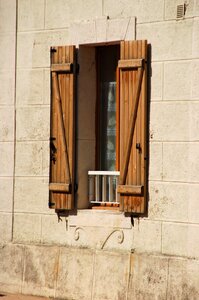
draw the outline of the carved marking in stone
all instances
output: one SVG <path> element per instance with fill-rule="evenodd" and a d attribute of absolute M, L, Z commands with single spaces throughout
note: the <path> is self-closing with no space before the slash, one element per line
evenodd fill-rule
<path fill-rule="evenodd" d="M 74 232 L 74 237 L 75 241 L 78 241 L 80 237 L 80 230 L 85 231 L 82 227 L 76 227 L 75 231 Z"/>
<path fill-rule="evenodd" d="M 100 248 L 103 249 L 105 245 L 109 239 L 113 234 L 117 232 L 118 234 L 117 238 L 117 242 L 120 244 L 122 244 L 124 240 L 124 233 L 123 231 L 119 229 L 116 229 L 112 231 L 111 232 L 107 237 L 102 244 Z"/>

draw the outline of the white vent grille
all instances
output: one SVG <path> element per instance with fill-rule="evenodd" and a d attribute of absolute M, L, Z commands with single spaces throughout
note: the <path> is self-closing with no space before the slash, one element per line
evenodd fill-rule
<path fill-rule="evenodd" d="M 185 12 L 185 4 L 181 4 L 177 6 L 177 13 L 176 18 L 177 20 L 182 19 L 184 18 Z"/>

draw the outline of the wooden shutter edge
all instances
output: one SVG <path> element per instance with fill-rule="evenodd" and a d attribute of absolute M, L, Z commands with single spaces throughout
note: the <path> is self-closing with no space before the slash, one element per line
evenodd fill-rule
<path fill-rule="evenodd" d="M 144 59 L 125 59 L 127 60 L 123 59 L 125 60 L 119 60 L 118 63 L 118 68 L 121 69 L 125 69 L 138 68 L 143 67 L 144 61 Z"/>
<path fill-rule="evenodd" d="M 117 193 L 124 195 L 142 195 L 144 190 L 144 186 L 142 185 L 118 185 L 117 188 Z"/>

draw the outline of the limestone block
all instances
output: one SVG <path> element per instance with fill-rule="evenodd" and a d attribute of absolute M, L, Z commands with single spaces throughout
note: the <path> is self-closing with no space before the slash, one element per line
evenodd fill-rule
<path fill-rule="evenodd" d="M 24 278 L 22 288 L 22 293 L 25 294 L 37 295 L 44 296 L 53 297 L 54 295 L 55 282 L 58 274 L 59 252 L 59 248 L 55 247 L 35 246 L 26 246 L 25 250 L 24 269 Z"/>
<path fill-rule="evenodd" d="M 44 93 L 43 80 L 44 82 L 44 71 L 41 69 L 24 70 L 18 69 L 17 72 L 17 83 L 16 98 L 17 106 L 41 104 L 43 103 Z"/>
<path fill-rule="evenodd" d="M 154 6 L 151 2 L 149 6 L 149 4 L 147 0 L 139 1 L 140 0 L 133 1 L 125 0 L 121 0 L 117 1 L 117 6 L 114 0 L 105 0 L 104 3 L 104 15 L 107 15 L 112 18 L 121 17 L 136 16 L 137 18 L 138 23 L 142 23 L 146 22 L 157 21 L 163 20 L 164 16 L 164 0 L 157 0 Z"/>
<path fill-rule="evenodd" d="M 197 1 L 195 1 L 194 6 L 194 16 L 199 16 L 199 2 Z"/>
<path fill-rule="evenodd" d="M 8 32 L 15 31 L 16 25 L 16 0 L 6 0 L 8 1 L 1 0 L 0 3 L 0 32 Z"/>
<path fill-rule="evenodd" d="M 49 213 L 47 213 L 52 215 L 43 215 L 42 218 L 42 231 L 41 242 L 45 244 L 67 245 L 71 244 L 70 243 L 68 229 L 68 219 L 61 216 L 61 220 L 59 220 L 57 215 L 53 209 L 50 210 L 48 207 Z"/>
<path fill-rule="evenodd" d="M 53 35 L 51 31 L 40 32 L 36 32 L 18 33 L 18 47 L 17 56 L 18 68 L 46 67 L 50 67 L 50 46 L 60 46 L 69 44 L 68 34 L 68 30 L 60 30 L 58 31 L 53 31 Z"/>
<path fill-rule="evenodd" d="M 187 257 L 198 258 L 199 256 L 199 237 L 198 233 L 199 225 L 194 225 L 178 223 L 163 223 L 162 228 L 162 252 L 163 254 L 172 255 L 183 256 Z"/>
<path fill-rule="evenodd" d="M 79 57 L 80 71 L 78 77 L 78 104 L 77 109 L 78 121 L 77 119 L 78 126 L 77 135 L 79 139 L 95 139 L 95 121 L 96 99 L 96 57 L 95 48 L 91 47 L 80 46 L 79 51 Z"/>
<path fill-rule="evenodd" d="M 69 222 L 69 226 L 73 226 L 100 227 L 118 228 L 127 229 L 131 229 L 132 227 L 131 220 L 129 217 L 125 217 L 123 213 L 105 210 L 106 211 L 94 210 L 79 210 L 77 215 L 70 215 L 68 220 Z"/>
<path fill-rule="evenodd" d="M 45 20 L 45 28 L 49 29 L 60 28 L 64 28 L 69 26 L 70 22 L 70 6 L 69 1 L 63 0 L 57 0 L 56 2 L 56 6 L 54 0 L 48 0 L 46 1 Z"/>
<path fill-rule="evenodd" d="M 191 222 L 197 223 L 199 219 L 199 210 L 197 198 L 199 193 L 199 185 L 193 184 L 176 183 L 168 182 L 170 183 L 162 182 L 151 182 L 149 190 L 150 197 L 149 204 L 149 218 L 152 219 L 172 221 Z"/>
<path fill-rule="evenodd" d="M 33 106 L 29 107 L 17 108 L 16 113 L 16 120 L 17 124 L 16 131 L 16 138 L 18 141 L 33 140 L 48 140 L 50 135 L 50 130 L 49 126 L 50 120 L 50 111 L 49 107 L 34 107 Z"/>
<path fill-rule="evenodd" d="M 172 1 L 166 0 L 165 3 L 165 19 L 167 20 L 176 19 L 177 11 L 177 5 L 183 4 L 185 3 L 184 2 L 180 0 L 176 0 Z M 189 0 L 185 2 L 186 3 L 186 7 L 185 18 L 189 17 L 193 17 L 194 15 L 194 0 Z"/>
<path fill-rule="evenodd" d="M 19 0 L 18 5 L 18 31 L 36 30 L 45 28 L 44 27 L 44 17 L 45 5 L 45 1 L 43 0 L 33 0 L 35 1 L 27 0 Z"/>
<path fill-rule="evenodd" d="M 61 248 L 60 254 L 59 265 L 59 271 L 57 280 L 56 293 L 55 297 L 59 298 L 64 298 L 66 297 L 70 299 L 79 300 L 79 299 L 86 300 L 91 299 L 92 290 L 93 274 L 94 253 L 90 250 L 83 249 Z"/>
<path fill-rule="evenodd" d="M 14 139 L 14 108 L 10 106 L 3 106 L 1 107 L 0 108 L 0 141 L 13 141 Z"/>
<path fill-rule="evenodd" d="M 95 263 L 94 270 L 95 273 L 93 287 L 93 300 L 103 299 L 112 300 L 125 299 L 127 286 L 127 282 L 129 273 L 129 254 L 125 253 L 125 254 L 120 253 L 96 251 Z"/>
<path fill-rule="evenodd" d="M 22 279 L 23 273 L 23 246 L 21 246 L 13 244 L 7 244 L 7 245 L 0 247 L 0 258 L 1 256 L 0 263 L 0 290 L 6 292 L 17 293 L 21 292 Z"/>
<path fill-rule="evenodd" d="M 161 63 L 152 63 L 151 76 L 151 101 L 160 100 L 162 100 L 163 92 L 163 64 Z"/>
<path fill-rule="evenodd" d="M 183 101 L 185 102 L 175 102 L 171 101 L 170 103 L 166 102 L 156 103 L 152 103 L 151 106 L 150 130 L 152 133 L 152 140 L 157 141 L 199 141 L 199 101 L 197 102 Z"/>
<path fill-rule="evenodd" d="M 149 162 L 149 179 L 152 180 L 161 180 L 162 178 L 162 143 L 154 142 L 152 143 L 150 143 L 150 147 Z M 151 134 L 153 134 L 152 132 Z"/>
<path fill-rule="evenodd" d="M 77 178 L 78 190 L 76 196 L 78 207 L 79 208 L 88 208 L 88 171 L 90 170 L 94 170 L 95 168 L 95 140 L 78 140 L 77 145 L 77 161 L 78 169 Z"/>
<path fill-rule="evenodd" d="M 193 19 L 188 19 L 181 22 L 168 22 L 145 24 L 137 24 L 137 39 L 147 39 L 152 46 L 152 61 L 161 61 L 173 59 L 185 59 L 192 58 L 192 49 L 193 27 Z"/>
<path fill-rule="evenodd" d="M 168 268 L 168 259 L 160 256 L 154 256 L 150 255 L 150 256 L 141 255 L 141 256 L 132 254 L 131 259 L 131 268 L 130 287 L 128 293 L 128 300 L 135 299 L 152 300 L 157 299 L 162 300 L 167 299 L 167 282 L 168 276 L 167 278 Z"/>
<path fill-rule="evenodd" d="M 38 141 L 36 142 L 17 142 L 16 145 L 16 176 L 37 176 L 42 175 L 42 147 L 43 143 Z"/>
<path fill-rule="evenodd" d="M 195 182 L 199 182 L 199 173 L 198 175 L 199 163 L 198 157 L 199 149 L 199 145 L 197 142 L 193 143 L 186 143 L 164 143 L 163 146 L 163 176 L 164 180 L 168 181 L 172 181 Z"/>
<path fill-rule="evenodd" d="M 11 177 L 0 177 L 0 185 L 1 203 L 1 211 L 6 212 L 11 212 L 12 210 L 13 191 L 13 178 Z"/>
<path fill-rule="evenodd" d="M 19 212 L 40 213 L 49 213 L 50 211 L 48 207 L 48 197 L 49 193 L 48 186 L 48 178 L 38 178 L 30 177 L 32 178 L 24 177 L 16 177 L 15 180 L 15 208 L 14 206 L 15 212 Z"/>
<path fill-rule="evenodd" d="M 14 69 L 15 65 L 15 34 L 14 32 L 12 33 L 0 33 L 1 54 L 0 59 L 0 66 L 1 70 L 4 69 Z"/>
<path fill-rule="evenodd" d="M 12 214 L 10 213 L 0 213 L 0 222 L 1 234 L 1 238 L 0 243 L 3 244 L 11 241 L 12 235 Z"/>
<path fill-rule="evenodd" d="M 12 69 L 8 70 L 0 71 L 0 91 L 1 89 L 0 98 L 0 105 L 13 105 L 14 103 L 14 96 L 15 92 L 14 90 L 15 80 L 15 76 L 14 69 Z"/>
<path fill-rule="evenodd" d="M 15 213 L 14 222 L 14 231 L 13 236 L 14 242 L 25 243 L 39 243 L 41 240 L 41 215 L 37 214 L 19 213 Z"/>
<path fill-rule="evenodd" d="M 136 252 L 141 252 L 160 253 L 161 251 L 161 222 L 156 222 L 144 219 L 137 221 L 137 219 L 136 218 L 134 225 L 134 235 L 133 248 L 134 248 Z"/>
<path fill-rule="evenodd" d="M 0 172 L 0 176 L 13 176 L 14 158 L 14 143 L 12 142 L 0 142 L 0 154 L 1 152 L 0 161 L 0 166 L 1 164 Z"/>
<path fill-rule="evenodd" d="M 173 62 L 165 63 L 164 66 L 164 100 L 185 100 L 190 99 L 191 93 L 191 78 L 190 74 L 192 74 L 191 69 L 192 71 L 192 66 L 191 61 L 187 61 L 185 62 Z"/>
<path fill-rule="evenodd" d="M 197 260 L 191 260 L 171 258 L 170 260 L 169 258 L 169 264 L 168 287 L 168 295 L 169 299 L 198 299 L 199 297 L 199 261 Z"/>
<path fill-rule="evenodd" d="M 125 38 L 123 39 L 128 40 L 132 40 L 136 39 L 136 19 L 135 17 L 131 17 L 128 24 L 127 31 L 125 35 Z"/>
<path fill-rule="evenodd" d="M 192 63 L 192 68 L 191 72 L 192 76 L 191 93 L 192 91 L 191 99 L 195 100 L 199 100 L 199 91 L 198 87 L 199 77 L 199 60 L 193 60 Z"/>

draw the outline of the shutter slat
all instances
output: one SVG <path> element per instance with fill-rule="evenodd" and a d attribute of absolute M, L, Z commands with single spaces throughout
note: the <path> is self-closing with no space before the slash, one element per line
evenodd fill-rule
<path fill-rule="evenodd" d="M 120 74 L 119 77 L 120 101 L 120 157 L 119 161 L 120 169 L 120 184 L 117 190 L 120 195 L 120 210 L 125 212 L 134 213 L 144 213 L 146 206 L 146 197 L 147 193 L 146 182 L 146 132 L 147 102 L 146 83 L 147 85 L 146 74 L 147 48 L 147 41 L 123 41 L 121 44 L 121 56 L 118 65 Z"/>

